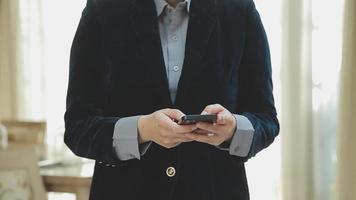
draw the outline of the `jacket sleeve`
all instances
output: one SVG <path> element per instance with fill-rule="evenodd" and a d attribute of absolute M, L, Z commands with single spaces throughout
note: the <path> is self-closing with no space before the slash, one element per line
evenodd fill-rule
<path fill-rule="evenodd" d="M 106 69 L 103 57 L 103 53 L 101 37 L 101 29 L 97 13 L 97 7 L 94 0 L 88 0 L 87 4 L 84 10 L 72 45 L 70 63 L 69 82 L 67 96 L 67 104 L 65 116 L 65 131 L 64 140 L 67 146 L 71 149 L 73 153 L 79 156 L 104 162 L 112 165 L 122 163 L 117 157 L 113 149 L 113 135 L 115 123 L 120 119 L 117 117 L 105 116 L 104 107 L 108 97 L 108 89 L 110 82 L 110 74 Z"/>
<path fill-rule="evenodd" d="M 239 88 L 240 102 L 238 106 L 238 113 L 248 118 L 254 128 L 254 133 L 251 147 L 248 154 L 244 159 L 246 160 L 254 156 L 272 143 L 279 132 L 279 124 L 274 103 L 271 64 L 269 48 L 266 34 L 258 12 L 252 0 L 251 5 L 247 13 L 247 17 L 245 43 L 244 51 L 241 64 L 239 71 Z"/>

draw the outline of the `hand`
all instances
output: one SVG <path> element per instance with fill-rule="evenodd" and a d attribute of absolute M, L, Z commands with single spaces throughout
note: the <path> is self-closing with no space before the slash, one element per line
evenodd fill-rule
<path fill-rule="evenodd" d="M 199 122 L 195 125 L 199 128 L 192 133 L 186 133 L 185 136 L 192 140 L 217 146 L 221 144 L 226 141 L 230 140 L 234 134 L 237 125 L 235 117 L 225 108 L 218 104 L 213 104 L 215 105 L 210 105 L 205 108 L 202 114 L 217 114 L 217 122 L 212 124 L 205 122 Z"/>
<path fill-rule="evenodd" d="M 172 148 L 178 145 L 183 142 L 188 142 L 193 141 L 183 134 L 191 132 L 197 129 L 195 125 L 179 125 L 173 121 L 174 119 L 178 120 L 185 114 L 180 111 L 176 109 L 164 109 L 155 112 L 151 114 L 140 117 L 138 121 L 139 143 L 141 144 L 150 141 L 152 141 L 164 147 L 168 148 Z"/>

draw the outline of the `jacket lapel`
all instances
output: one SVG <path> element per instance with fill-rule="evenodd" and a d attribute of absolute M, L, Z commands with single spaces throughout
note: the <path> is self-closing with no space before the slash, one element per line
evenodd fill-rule
<path fill-rule="evenodd" d="M 209 39 L 212 31 L 215 27 L 217 16 L 215 0 L 192 0 L 190 7 L 189 18 L 189 23 L 187 33 L 187 38 L 185 50 L 185 57 L 182 72 L 179 83 L 178 87 L 177 96 L 177 104 L 182 100 L 180 100 L 184 95 L 185 89 L 190 87 L 190 84 L 194 82 L 195 78 L 200 75 L 200 73 L 205 66 L 201 64 L 201 60 L 208 46 Z"/>
<path fill-rule="evenodd" d="M 172 107 L 173 104 L 170 95 L 168 83 L 162 50 L 159 32 L 157 16 L 155 6 L 153 0 L 131 0 L 132 4 L 130 14 L 130 18 L 132 26 L 139 41 L 140 47 L 144 53 L 144 59 L 148 61 L 147 65 L 150 67 L 151 77 L 157 84 L 156 92 L 158 93 L 161 105 L 168 107 Z M 185 56 L 182 73 L 179 81 L 177 95 L 176 104 L 179 103 L 180 99 L 185 88 L 189 87 L 189 83 L 194 82 L 194 77 L 198 76 L 200 72 L 205 66 L 201 65 L 200 61 L 205 52 L 204 50 L 207 48 L 209 39 L 217 18 L 215 0 L 192 0 L 190 7 L 189 15 L 190 15 L 187 33 L 187 38 L 185 50 Z"/>
<path fill-rule="evenodd" d="M 159 32 L 157 16 L 154 1 L 152 0 L 131 0 L 132 4 L 130 14 L 130 18 L 133 30 L 139 41 L 139 48 L 143 53 L 143 59 L 148 62 L 146 64 L 150 69 L 151 77 L 156 87 L 154 89 L 159 97 L 160 104 L 164 107 L 172 107 L 172 102 L 170 98 L 170 95 L 168 83 L 162 50 Z"/>

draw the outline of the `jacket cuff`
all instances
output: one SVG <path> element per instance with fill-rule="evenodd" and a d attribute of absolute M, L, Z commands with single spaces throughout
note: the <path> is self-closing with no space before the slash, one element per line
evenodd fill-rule
<path fill-rule="evenodd" d="M 146 152 L 151 144 L 151 142 L 145 143 L 140 145 L 138 141 L 138 120 L 140 116 L 135 116 L 131 117 L 121 118 L 115 125 L 113 137 L 113 147 L 116 154 L 119 159 L 121 160 L 140 159 Z"/>
<path fill-rule="evenodd" d="M 241 157 L 246 157 L 248 154 L 252 145 L 254 133 L 254 128 L 252 124 L 249 120 L 249 119 L 244 116 L 240 115 L 234 115 L 234 116 L 236 120 L 237 127 L 233 136 L 231 140 L 223 143 L 219 146 L 216 147 L 222 150 L 229 151 L 230 155 L 233 155 Z"/>

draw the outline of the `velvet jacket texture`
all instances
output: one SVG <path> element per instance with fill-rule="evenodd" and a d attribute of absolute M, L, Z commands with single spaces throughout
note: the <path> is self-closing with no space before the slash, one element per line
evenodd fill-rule
<path fill-rule="evenodd" d="M 280 131 L 273 100 L 270 55 L 266 35 L 258 13 L 252 0 L 192 0 L 191 5 L 183 70 L 179 82 L 176 103 L 171 102 L 161 46 L 154 0 L 88 0 L 87 5 L 83 12 L 72 46 L 70 65 L 70 72 L 65 119 L 65 143 L 76 155 L 96 160 L 90 196 L 91 200 L 190 200 L 249 200 L 249 194 L 244 165 L 246 161 L 271 144 Z M 233 113 L 246 116 L 254 126 L 255 131 L 252 145 L 248 157 L 237 157 L 210 145 L 196 142 L 184 143 L 172 149 L 166 149 L 153 143 L 144 156 L 139 160 L 120 161 L 114 153 L 112 141 L 114 126 L 120 117 L 148 114 L 163 108 L 178 108 L 186 114 L 199 114 L 207 105 L 219 103 Z M 166 169 L 171 166 L 177 170 L 173 178 L 166 175 Z"/>

